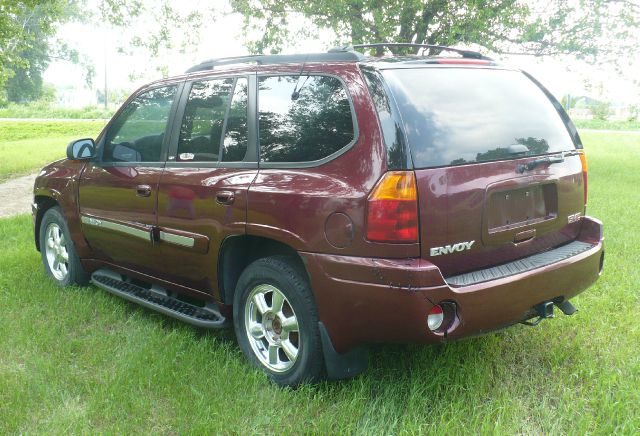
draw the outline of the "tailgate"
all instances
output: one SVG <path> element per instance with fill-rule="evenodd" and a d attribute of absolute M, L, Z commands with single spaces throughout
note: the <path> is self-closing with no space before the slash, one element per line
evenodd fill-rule
<path fill-rule="evenodd" d="M 503 68 L 456 66 L 430 66 L 432 67 L 387 69 L 382 72 L 400 112 L 416 175 L 419 206 L 421 256 L 438 266 L 445 277 L 511 261 L 564 244 L 575 239 L 580 229 L 580 216 L 585 212 L 584 186 L 579 137 L 555 100 L 538 84 L 522 72 Z"/>
<path fill-rule="evenodd" d="M 579 156 L 567 156 L 563 165 L 553 165 L 534 174 L 516 175 L 515 167 L 523 160 L 484 163 L 475 165 L 472 172 L 468 167 L 456 167 L 416 170 L 420 212 L 421 256 L 438 266 L 445 277 L 518 259 L 572 241 L 579 233 L 580 220 L 575 220 L 584 210 L 581 164 Z"/>

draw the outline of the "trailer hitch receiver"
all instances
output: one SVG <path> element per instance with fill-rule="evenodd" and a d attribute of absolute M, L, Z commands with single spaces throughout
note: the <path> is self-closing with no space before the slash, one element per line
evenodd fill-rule
<path fill-rule="evenodd" d="M 534 321 L 526 320 L 520 323 L 530 326 L 534 326 L 538 325 L 541 321 L 545 319 L 554 317 L 554 301 L 547 301 L 538 304 L 533 307 L 538 317 Z"/>

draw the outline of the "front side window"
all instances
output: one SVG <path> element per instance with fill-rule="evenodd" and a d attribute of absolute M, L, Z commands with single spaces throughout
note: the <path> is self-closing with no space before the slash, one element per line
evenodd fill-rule
<path fill-rule="evenodd" d="M 306 162 L 319 160 L 329 156 L 351 143 L 354 139 L 354 127 L 350 103 L 345 89 L 338 78 L 327 76 L 296 75 L 292 76 L 268 76 L 259 78 L 259 131 L 261 160 L 265 162 Z"/>
<path fill-rule="evenodd" d="M 112 124 L 106 136 L 102 162 L 157 162 L 161 160 L 162 146 L 169 117 L 177 86 L 173 85 L 166 87 L 158 88 L 147 91 L 139 95 L 125 107 Z"/>

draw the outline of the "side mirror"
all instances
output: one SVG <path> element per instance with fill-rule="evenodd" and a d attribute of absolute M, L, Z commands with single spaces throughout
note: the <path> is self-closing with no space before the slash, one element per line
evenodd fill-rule
<path fill-rule="evenodd" d="M 90 159 L 96 156 L 96 146 L 94 140 L 90 138 L 85 138 L 87 139 L 82 139 L 73 141 L 68 145 L 67 150 L 67 155 L 68 159 L 75 160 L 79 160 Z"/>

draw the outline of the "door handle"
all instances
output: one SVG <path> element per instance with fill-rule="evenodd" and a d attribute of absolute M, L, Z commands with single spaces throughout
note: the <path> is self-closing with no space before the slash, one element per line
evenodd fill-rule
<path fill-rule="evenodd" d="M 136 192 L 137 196 L 142 197 L 149 197 L 151 194 L 151 187 L 148 185 L 138 185 L 136 188 Z"/>
<path fill-rule="evenodd" d="M 235 194 L 231 191 L 220 191 L 216 193 L 216 202 L 220 204 L 227 205 L 229 205 L 233 203 L 235 199 Z"/>

